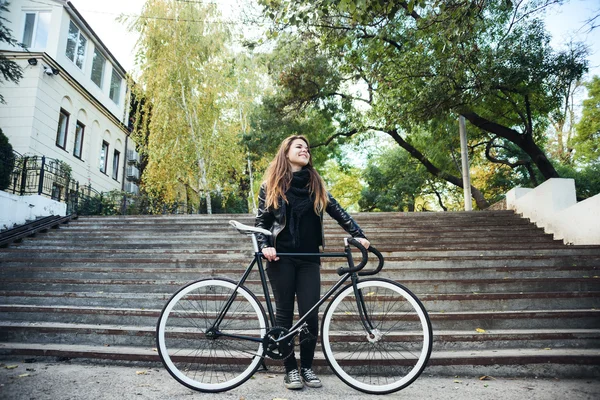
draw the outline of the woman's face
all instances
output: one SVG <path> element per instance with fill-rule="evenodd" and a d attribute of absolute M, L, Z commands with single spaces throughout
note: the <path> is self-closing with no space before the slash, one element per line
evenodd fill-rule
<path fill-rule="evenodd" d="M 300 170 L 309 163 L 310 157 L 310 153 L 307 145 L 305 141 L 301 139 L 294 139 L 291 144 L 287 154 L 287 157 L 291 165 L 294 172 Z"/>

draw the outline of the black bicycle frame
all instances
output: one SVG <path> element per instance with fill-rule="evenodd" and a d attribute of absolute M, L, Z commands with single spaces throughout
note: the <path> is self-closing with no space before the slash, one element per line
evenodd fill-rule
<path fill-rule="evenodd" d="M 373 328 L 364 308 L 364 303 L 361 291 L 357 288 L 358 278 L 356 272 L 343 274 L 335 285 L 334 284 L 319 300 L 315 305 L 288 330 L 288 334 L 277 339 L 276 342 L 282 341 L 296 335 L 298 330 L 302 327 L 310 314 L 316 310 L 330 297 L 351 277 L 360 317 L 366 331 L 370 334 Z M 236 297 L 238 288 L 243 285 L 250 274 L 255 264 L 257 264 L 268 313 L 270 326 L 272 327 L 276 326 L 275 315 L 270 297 L 266 274 L 263 265 L 261 252 L 255 252 L 253 260 L 246 269 L 243 275 L 237 283 L 236 287 L 233 294 L 228 300 L 216 319 L 209 331 L 218 331 L 219 324 L 220 325 Z M 346 245 L 344 253 L 277 253 L 278 257 L 297 256 L 342 257 L 346 259 L 348 265 L 353 265 L 353 261 L 350 247 Z M 259 342 L 263 339 L 259 338 L 227 334 L 218 332 L 218 335 Z"/>

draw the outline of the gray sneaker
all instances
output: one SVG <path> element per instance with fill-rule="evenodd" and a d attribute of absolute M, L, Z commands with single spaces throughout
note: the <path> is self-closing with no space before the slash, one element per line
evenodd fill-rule
<path fill-rule="evenodd" d="M 301 368 L 301 376 L 303 381 L 305 385 L 309 387 L 314 388 L 322 387 L 322 384 L 320 380 L 311 368 Z"/>
<path fill-rule="evenodd" d="M 287 389 L 296 390 L 301 389 L 303 388 L 303 384 L 299 373 L 297 369 L 295 369 L 290 371 L 285 375 L 284 379 L 284 383 Z"/>

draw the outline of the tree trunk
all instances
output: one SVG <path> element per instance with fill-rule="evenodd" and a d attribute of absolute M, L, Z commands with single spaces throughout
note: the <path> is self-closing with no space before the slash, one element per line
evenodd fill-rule
<path fill-rule="evenodd" d="M 212 202 L 211 195 L 209 191 L 206 191 L 207 212 L 207 214 L 212 214 Z"/>
<path fill-rule="evenodd" d="M 206 176 L 206 172 L 205 163 L 201 157 L 198 161 L 198 165 L 200 174 L 199 183 L 199 188 L 205 193 L 206 197 L 206 202 L 207 202 L 206 206 L 207 214 L 212 214 L 212 207 L 210 191 L 208 187 L 208 181 Z"/>
<path fill-rule="evenodd" d="M 469 112 L 461 114 L 474 125 L 487 132 L 495 134 L 508 140 L 518 146 L 528 155 L 544 177 L 545 179 L 558 178 L 559 174 L 543 152 L 534 141 L 532 135 L 522 134 L 512 129 L 490 121 L 473 112 Z"/>

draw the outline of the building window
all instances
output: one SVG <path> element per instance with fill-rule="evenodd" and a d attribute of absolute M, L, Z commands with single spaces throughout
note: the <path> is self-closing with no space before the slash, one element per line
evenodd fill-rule
<path fill-rule="evenodd" d="M 61 199 L 62 190 L 62 186 L 59 185 L 53 182 L 51 194 L 51 199 L 56 201 L 60 201 Z"/>
<path fill-rule="evenodd" d="M 56 140 L 56 145 L 62 149 L 66 149 L 66 143 L 68 130 L 69 118 L 70 114 L 68 112 L 61 108 L 60 111 L 58 125 Z"/>
<path fill-rule="evenodd" d="M 70 22 L 69 31 L 67 41 L 66 51 L 65 53 L 67 57 L 72 61 L 81 69 L 83 69 L 83 67 L 85 56 L 85 51 L 87 40 L 80 31 L 80 30 L 71 20 Z"/>
<path fill-rule="evenodd" d="M 118 181 L 119 162 L 120 160 L 120 152 L 116 150 L 114 151 L 113 162 L 113 166 L 112 177 L 113 179 Z"/>
<path fill-rule="evenodd" d="M 106 59 L 101 53 L 98 48 L 95 48 L 93 57 L 92 66 L 91 79 L 98 87 L 102 88 L 103 82 L 104 68 Z"/>
<path fill-rule="evenodd" d="M 103 141 L 102 146 L 102 148 L 100 156 L 100 171 L 105 174 L 106 174 L 107 168 L 107 160 L 109 148 L 109 144 L 105 141 Z"/>
<path fill-rule="evenodd" d="M 119 104 L 119 102 L 121 91 L 121 83 L 122 79 L 120 75 L 118 74 L 114 68 L 113 68 L 111 80 L 111 83 L 109 97 L 117 104 Z"/>
<path fill-rule="evenodd" d="M 84 136 L 85 125 L 79 121 L 78 120 L 76 124 L 75 139 L 73 153 L 74 156 L 80 159 L 82 158 L 82 152 Z"/>
<path fill-rule="evenodd" d="M 25 22 L 22 42 L 28 49 L 45 49 L 46 47 L 51 14 L 50 12 L 27 12 L 25 15 Z"/>

